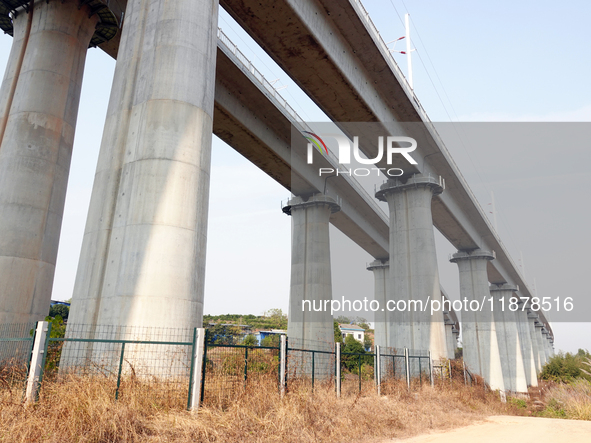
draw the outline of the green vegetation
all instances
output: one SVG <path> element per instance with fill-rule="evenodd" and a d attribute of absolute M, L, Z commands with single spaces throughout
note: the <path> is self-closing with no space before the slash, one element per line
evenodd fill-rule
<path fill-rule="evenodd" d="M 551 358 L 541 370 L 540 379 L 558 382 L 568 383 L 580 378 L 591 381 L 591 368 L 589 363 L 591 356 L 587 350 L 580 349 L 576 354 L 568 353 L 564 354 L 560 353 Z"/>
<path fill-rule="evenodd" d="M 254 329 L 261 329 L 265 330 L 276 329 L 287 329 L 287 315 L 283 313 L 281 309 L 272 309 L 267 311 L 261 316 L 257 316 L 250 314 L 246 315 L 236 314 L 229 314 L 213 316 L 214 315 L 203 315 L 203 321 L 206 326 L 210 323 L 222 323 L 240 325 L 247 325 Z"/>
<path fill-rule="evenodd" d="M 342 350 L 341 360 L 345 369 L 353 373 L 357 374 L 359 369 L 360 362 L 362 366 L 362 372 L 368 372 L 366 367 L 373 366 L 373 356 L 364 354 L 367 354 L 364 348 L 363 344 L 358 341 L 349 334 L 345 339 L 345 345 Z M 373 367 L 370 372 L 373 373 Z M 348 354 L 356 354 L 354 355 L 346 355 Z M 361 356 L 357 354 L 362 354 Z"/>
<path fill-rule="evenodd" d="M 542 369 L 540 378 L 550 382 L 544 396 L 546 407 L 539 415 L 547 417 L 586 420 L 591 420 L 591 355 L 587 350 L 579 349 L 577 353 L 560 353 L 551 358 Z"/>
<path fill-rule="evenodd" d="M 334 335 L 335 343 L 343 343 L 342 333 L 341 332 L 339 326 L 339 322 L 336 320 L 334 320 Z"/>
<path fill-rule="evenodd" d="M 65 305 L 59 304 L 57 304 L 52 306 L 51 305 L 48 316 L 50 317 L 54 317 L 59 316 L 65 321 L 67 321 L 69 314 L 69 307 Z"/>
<path fill-rule="evenodd" d="M 272 334 L 270 335 L 269 335 L 263 339 L 261 341 L 260 345 L 264 347 L 279 347 L 280 345 L 280 334 Z"/>
<path fill-rule="evenodd" d="M 258 346 L 258 341 L 254 335 L 252 334 L 248 334 L 244 339 L 242 343 L 245 346 Z"/>

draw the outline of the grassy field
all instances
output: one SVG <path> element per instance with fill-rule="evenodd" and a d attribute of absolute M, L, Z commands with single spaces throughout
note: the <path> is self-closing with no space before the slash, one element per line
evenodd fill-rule
<path fill-rule="evenodd" d="M 27 407 L 20 402 L 20 390 L 0 389 L 0 441 L 13 442 L 216 442 L 269 442 L 378 441 L 386 438 L 410 436 L 432 429 L 444 429 L 464 425 L 487 415 L 502 414 L 520 414 L 524 410 L 512 403 L 501 403 L 497 394 L 475 387 L 466 387 L 461 383 L 442 383 L 432 389 L 427 383 L 408 393 L 404 383 L 394 383 L 383 387 L 386 394 L 378 397 L 370 383 L 366 384 L 364 392 L 344 395 L 339 399 L 335 398 L 334 387 L 317 386 L 312 393 L 308 384 L 293 385 L 283 400 L 278 394 L 276 381 L 260 379 L 247 384 L 231 402 L 211 403 L 194 414 L 185 411 L 186 391 L 171 389 L 171 385 L 127 379 L 123 383 L 119 400 L 114 400 L 114 385 L 98 378 L 70 376 L 45 382 L 38 403 Z"/>

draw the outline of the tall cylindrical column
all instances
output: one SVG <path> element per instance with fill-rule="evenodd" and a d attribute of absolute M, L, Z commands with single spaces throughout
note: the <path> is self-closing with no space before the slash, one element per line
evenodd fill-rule
<path fill-rule="evenodd" d="M 389 347 L 389 330 L 392 325 L 388 324 L 389 317 L 386 312 L 381 309 L 386 309 L 386 304 L 388 300 L 389 272 L 389 262 L 385 261 L 375 260 L 366 268 L 374 273 L 374 298 L 379 304 L 380 309 L 374 313 L 374 319 L 375 324 L 374 331 L 374 346 Z"/>
<path fill-rule="evenodd" d="M 423 311 L 420 307 L 433 300 L 442 302 L 437 264 L 431 205 L 433 196 L 442 192 L 442 187 L 439 181 L 430 176 L 415 175 L 405 181 L 395 180 L 388 180 L 375 195 L 377 199 L 388 202 L 390 223 L 389 246 L 390 281 L 389 290 L 391 300 L 406 302 L 406 310 L 400 303 L 397 310 L 390 313 L 391 322 L 396 326 L 390 330 L 390 346 L 400 349 L 406 347 L 422 351 L 431 350 L 434 359 L 447 358 L 447 350 L 443 314 L 441 310 L 431 313 L 430 308 Z"/>
<path fill-rule="evenodd" d="M 48 313 L 56 261 L 86 53 L 99 17 L 91 15 L 89 7 L 73 0 L 53 1 L 38 0 L 28 12 L 20 10 L 14 19 L 14 42 L 0 94 L 0 241 L 0 322 L 29 322 L 44 318 Z"/>
<path fill-rule="evenodd" d="M 202 321 L 215 74 L 218 6 L 218 0 L 179 0 L 172 2 L 152 0 L 128 0 L 111 94 L 76 280 L 69 323 L 186 328 L 201 327 Z"/>
<path fill-rule="evenodd" d="M 532 349 L 534 356 L 534 360 L 536 372 L 538 374 L 540 373 L 542 365 L 542 360 L 540 356 L 539 342 L 537 338 L 537 333 L 535 325 L 536 321 L 538 317 L 535 313 L 528 309 L 527 310 L 528 325 L 532 342 Z"/>
<path fill-rule="evenodd" d="M 535 357 L 535 352 L 532 341 L 532 338 L 529 326 L 529 322 L 527 316 L 527 311 L 523 308 L 524 300 L 519 299 L 518 304 L 518 308 L 515 313 L 516 315 L 518 334 L 519 334 L 526 378 L 528 386 L 537 387 L 538 385 Z"/>
<path fill-rule="evenodd" d="M 494 304 L 494 317 L 498 340 L 502 366 L 505 388 L 513 392 L 523 393 L 527 392 L 527 381 L 526 377 L 522 351 L 521 338 L 518 332 L 516 310 L 518 305 L 511 304 L 511 300 L 518 288 L 507 284 L 495 285 L 490 287 L 490 291 Z M 511 307 L 516 306 L 515 311 Z"/>
<path fill-rule="evenodd" d="M 341 209 L 333 198 L 321 194 L 317 194 L 306 199 L 299 197 L 292 198 L 283 210 L 292 216 L 292 248 L 290 298 L 288 321 L 288 336 L 291 344 L 310 345 L 309 349 L 324 350 L 332 349 L 334 342 L 334 328 L 330 305 L 332 292 L 329 228 L 330 215 Z"/>
<path fill-rule="evenodd" d="M 464 361 L 470 370 L 482 376 L 493 390 L 505 391 L 496 327 L 489 301 L 490 296 L 487 271 L 487 261 L 494 259 L 494 255 L 489 252 L 478 249 L 470 252 L 461 251 L 453 255 L 451 261 L 458 264 L 460 281 L 460 297 L 468 300 L 468 308 L 462 314 L 462 336 Z M 482 310 L 471 307 L 472 301 L 476 301 L 482 305 Z"/>
<path fill-rule="evenodd" d="M 549 334 L 545 327 L 542 330 L 545 355 L 546 362 L 548 362 L 550 358 L 549 339 Z"/>
<path fill-rule="evenodd" d="M 534 323 L 535 326 L 536 340 L 537 338 L 539 356 L 540 360 L 540 363 L 542 367 L 547 363 L 546 354 L 544 345 L 543 332 L 542 334 L 543 324 L 539 320 L 538 316 Z"/>
<path fill-rule="evenodd" d="M 454 322 L 450 320 L 446 319 L 445 321 L 447 353 L 447 359 L 455 359 L 455 350 L 457 346 L 456 336 L 454 333 Z"/>

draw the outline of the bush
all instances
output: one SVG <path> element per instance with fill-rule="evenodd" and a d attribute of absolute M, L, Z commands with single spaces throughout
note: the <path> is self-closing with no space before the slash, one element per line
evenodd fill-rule
<path fill-rule="evenodd" d="M 540 376 L 541 379 L 564 383 L 572 382 L 577 379 L 582 378 L 591 381 L 591 377 L 588 364 L 590 356 L 586 350 L 580 350 L 577 354 L 568 353 L 564 354 L 560 353 L 551 358 L 543 367 Z"/>

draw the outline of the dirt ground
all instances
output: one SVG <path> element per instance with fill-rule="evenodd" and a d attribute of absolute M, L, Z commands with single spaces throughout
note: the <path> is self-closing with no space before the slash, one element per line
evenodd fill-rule
<path fill-rule="evenodd" d="M 584 421 L 530 417 L 506 416 L 491 416 L 484 421 L 465 427 L 443 432 L 426 434 L 407 439 L 397 439 L 384 441 L 384 443 L 402 442 L 407 443 L 496 443 L 500 442 L 507 443 L 591 443 L 591 421 Z"/>

